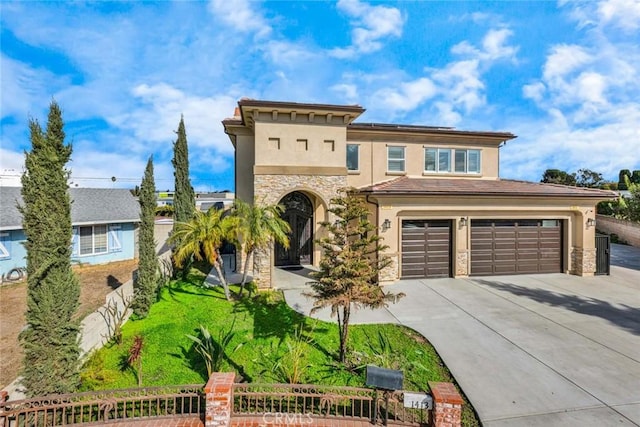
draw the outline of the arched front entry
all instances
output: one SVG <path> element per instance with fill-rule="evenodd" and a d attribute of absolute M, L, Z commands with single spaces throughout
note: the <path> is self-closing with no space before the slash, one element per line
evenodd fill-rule
<path fill-rule="evenodd" d="M 288 250 L 278 243 L 275 248 L 275 266 L 282 266 L 308 264 L 312 264 L 313 242 L 313 205 L 310 199 L 303 193 L 296 191 L 286 195 L 280 202 L 285 208 L 282 218 L 289 223 L 291 228 L 290 241 L 290 245 Z"/>

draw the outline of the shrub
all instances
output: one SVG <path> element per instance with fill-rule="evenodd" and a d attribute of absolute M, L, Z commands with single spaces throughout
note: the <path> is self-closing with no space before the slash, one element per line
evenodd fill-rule
<path fill-rule="evenodd" d="M 226 355 L 226 350 L 233 339 L 235 335 L 234 329 L 235 325 L 235 317 L 228 331 L 221 327 L 216 341 L 214 339 L 206 326 L 200 325 L 199 330 L 199 337 L 187 334 L 187 337 L 194 342 L 194 347 L 197 353 L 201 355 L 207 370 L 207 377 L 210 377 L 213 372 L 218 372 L 222 368 L 222 364 Z M 236 350 L 243 344 L 239 344 L 234 350 Z"/>
<path fill-rule="evenodd" d="M 309 347 L 313 342 L 312 332 L 308 335 L 304 333 L 304 325 L 300 324 L 296 329 L 292 337 L 285 340 L 285 346 L 280 345 L 279 351 L 275 353 L 275 361 L 269 360 L 273 365 L 271 372 L 275 381 L 292 384 L 302 384 L 310 379 L 309 372 L 313 365 L 309 362 Z"/>
<path fill-rule="evenodd" d="M 163 206 L 157 206 L 155 210 L 156 216 L 171 217 L 173 217 L 174 211 L 174 207 L 171 205 L 165 205 Z"/>
<path fill-rule="evenodd" d="M 80 378 L 81 382 L 80 391 L 86 391 L 93 390 L 99 387 L 114 381 L 117 377 L 118 373 L 111 370 L 106 367 L 105 358 L 105 353 L 97 351 L 90 354 L 81 371 Z"/>

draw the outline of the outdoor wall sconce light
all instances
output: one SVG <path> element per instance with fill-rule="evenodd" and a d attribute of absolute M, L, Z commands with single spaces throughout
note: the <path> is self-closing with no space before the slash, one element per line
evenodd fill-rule
<path fill-rule="evenodd" d="M 588 218 L 586 224 L 587 228 L 594 227 L 596 223 L 595 219 L 593 218 Z"/>
<path fill-rule="evenodd" d="M 463 227 L 467 226 L 468 220 L 466 217 L 461 217 L 460 220 L 460 225 Z"/>
<path fill-rule="evenodd" d="M 383 223 L 382 224 L 382 230 L 383 232 L 389 230 L 391 227 L 391 221 L 389 219 L 385 219 Z"/>

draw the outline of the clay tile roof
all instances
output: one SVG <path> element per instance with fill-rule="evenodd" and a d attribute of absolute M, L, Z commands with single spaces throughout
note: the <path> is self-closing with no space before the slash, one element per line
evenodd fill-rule
<path fill-rule="evenodd" d="M 360 192 L 382 195 L 386 194 L 393 195 L 471 195 L 494 196 L 569 197 L 588 197 L 600 199 L 609 199 L 617 197 L 616 193 L 612 191 L 588 188 L 574 187 L 560 185 L 503 179 L 493 180 L 467 179 L 415 178 L 403 176 L 398 178 L 369 186 L 360 188 Z"/>

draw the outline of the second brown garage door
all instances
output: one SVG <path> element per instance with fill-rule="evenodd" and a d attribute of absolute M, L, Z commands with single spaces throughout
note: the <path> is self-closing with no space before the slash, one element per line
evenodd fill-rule
<path fill-rule="evenodd" d="M 562 268 L 562 239 L 561 222 L 557 220 L 471 220 L 471 275 L 494 275 L 561 272 Z"/>
<path fill-rule="evenodd" d="M 451 277 L 451 221 L 445 220 L 403 220 L 402 225 L 402 278 Z"/>

